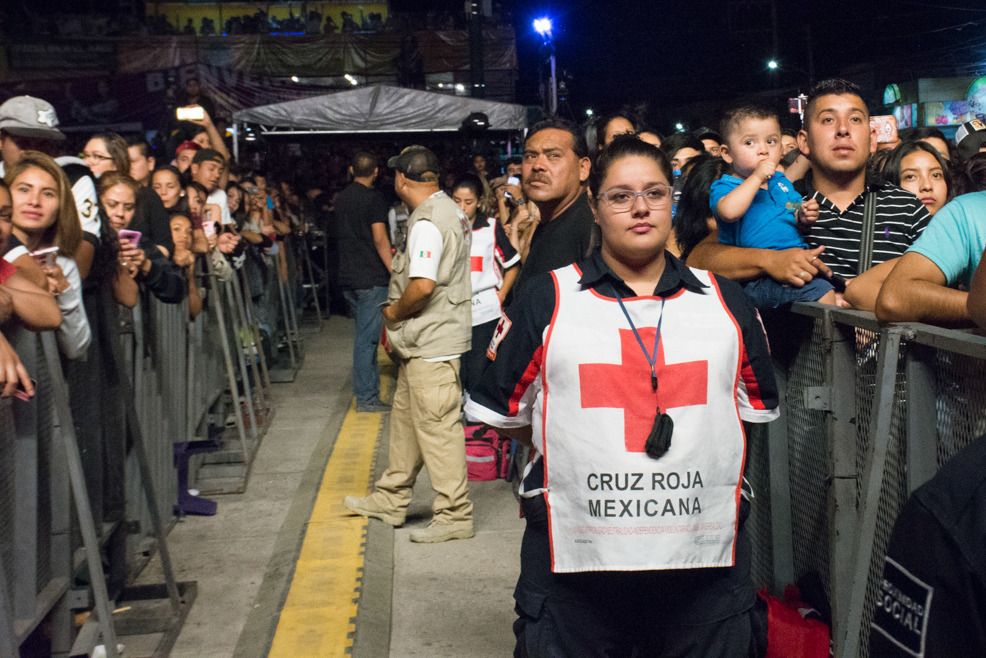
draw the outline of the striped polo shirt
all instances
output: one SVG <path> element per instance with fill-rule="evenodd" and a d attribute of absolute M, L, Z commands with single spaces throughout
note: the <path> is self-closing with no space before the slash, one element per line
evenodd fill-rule
<path fill-rule="evenodd" d="M 858 196 L 843 212 L 817 190 L 809 197 L 818 201 L 820 207 L 818 220 L 812 225 L 806 237 L 810 247 L 826 246 L 822 259 L 834 272 L 844 277 L 855 277 L 857 273 L 866 192 L 873 191 L 876 195 L 873 256 L 871 266 L 902 256 L 925 228 L 930 220 L 928 211 L 915 195 L 891 183 L 867 183 L 866 191 Z"/>

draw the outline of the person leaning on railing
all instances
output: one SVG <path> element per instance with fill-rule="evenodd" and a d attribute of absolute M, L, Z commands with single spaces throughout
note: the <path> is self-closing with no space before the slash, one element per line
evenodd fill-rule
<path fill-rule="evenodd" d="M 174 247 L 174 252 L 171 259 L 174 264 L 183 270 L 188 286 L 188 305 L 189 319 L 194 320 L 202 310 L 203 304 L 202 297 L 195 276 L 195 255 L 191 250 L 193 238 L 192 223 L 188 217 L 176 213 L 170 219 L 170 225 Z"/>
<path fill-rule="evenodd" d="M 934 217 L 922 235 L 908 250 L 887 278 L 877 299 L 875 311 L 878 319 L 885 321 L 903 322 L 914 321 L 946 325 L 969 324 L 968 292 L 957 288 L 961 285 L 968 289 L 986 246 L 986 222 L 982 219 L 986 209 L 986 192 L 976 192 L 958 197 L 945 205 Z"/>
<path fill-rule="evenodd" d="M 119 232 L 129 227 L 134 218 L 136 205 L 137 183 L 127 175 L 116 172 L 111 172 L 99 177 L 99 196 L 104 215 L 108 217 L 110 225 L 117 235 L 120 243 L 120 261 L 130 277 L 142 282 L 160 301 L 167 303 L 180 303 L 187 293 L 186 283 L 181 273 L 147 236 L 141 235 L 138 241 L 119 238 Z M 125 277 L 116 276 L 122 283 Z"/>
<path fill-rule="evenodd" d="M 10 189 L 12 204 L 11 222 L 13 227 L 7 242 L 12 246 L 6 254 L 7 261 L 19 266 L 35 267 L 38 263 L 44 275 L 44 283 L 49 293 L 56 297 L 62 318 L 56 334 L 60 350 L 66 358 L 77 359 L 85 354 L 91 341 L 91 331 L 82 301 L 82 282 L 74 256 L 82 241 L 82 226 L 79 221 L 70 183 L 64 172 L 50 156 L 36 151 L 25 151 L 18 162 L 6 170 L 5 180 Z M 35 255 L 41 250 L 55 248 L 46 255 Z"/>
<path fill-rule="evenodd" d="M 53 296 L 44 289 L 38 286 L 3 257 L 9 248 L 8 238 L 11 234 L 12 201 L 9 190 L 5 182 L 0 178 L 0 326 L 13 321 L 18 321 L 29 330 L 40 331 L 56 329 L 61 322 L 61 313 Z"/>
<path fill-rule="evenodd" d="M 978 266 L 973 277 L 967 299 L 967 308 L 970 318 L 980 327 L 986 329 L 986 264 L 986 250 L 982 255 Z"/>

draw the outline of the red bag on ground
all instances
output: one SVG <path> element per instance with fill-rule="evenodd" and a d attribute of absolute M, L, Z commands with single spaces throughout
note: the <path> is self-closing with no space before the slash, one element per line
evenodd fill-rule
<path fill-rule="evenodd" d="M 757 593 L 767 609 L 767 637 L 766 658 L 828 658 L 830 654 L 830 636 L 829 627 L 820 620 L 804 616 L 806 612 L 815 612 L 806 610 L 807 606 L 800 602 L 796 588 L 789 586 L 785 592 L 785 601 L 771 595 L 764 588 Z"/>
<path fill-rule="evenodd" d="M 510 439 L 501 438 L 493 428 L 483 424 L 464 425 L 466 451 L 467 474 L 469 480 L 478 481 L 488 481 L 506 477 L 509 466 Z"/>

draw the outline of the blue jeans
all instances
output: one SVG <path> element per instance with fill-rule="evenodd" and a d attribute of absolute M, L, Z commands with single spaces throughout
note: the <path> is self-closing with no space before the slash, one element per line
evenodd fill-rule
<path fill-rule="evenodd" d="M 372 403 L 379 399 L 379 373 L 377 365 L 377 347 L 380 340 L 382 325 L 382 317 L 380 305 L 387 299 L 387 287 L 374 287 L 369 289 L 353 290 L 345 290 L 343 294 L 356 321 L 356 330 L 353 355 L 353 390 L 358 405 Z"/>
<path fill-rule="evenodd" d="M 765 276 L 758 279 L 753 280 L 743 285 L 744 291 L 758 309 L 763 310 L 775 309 L 784 305 L 800 301 L 817 301 L 833 289 L 832 283 L 823 276 L 817 276 L 800 288 L 780 283 L 769 277 Z"/>

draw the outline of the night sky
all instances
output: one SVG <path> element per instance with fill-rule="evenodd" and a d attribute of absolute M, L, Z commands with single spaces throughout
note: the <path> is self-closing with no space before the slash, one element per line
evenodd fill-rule
<path fill-rule="evenodd" d="M 601 112 L 644 101 L 654 122 L 666 124 L 675 115 L 671 108 L 701 100 L 724 101 L 736 96 L 777 88 L 778 99 L 807 86 L 809 28 L 816 80 L 842 73 L 866 86 L 880 89 L 889 82 L 941 75 L 986 75 L 986 4 L 978 0 L 945 0 L 881 2 L 815 1 L 777 1 L 778 49 L 773 53 L 770 2 L 743 0 L 688 0 L 681 2 L 613 0 L 546 0 L 542 2 L 515 0 L 513 7 L 521 66 L 520 101 L 537 102 L 537 58 L 539 39 L 529 27 L 535 15 L 555 17 L 558 64 L 570 77 L 569 110 L 574 117 L 583 119 L 586 106 Z M 781 64 L 781 72 L 769 73 L 764 65 L 774 55 Z M 868 73 L 859 66 L 871 62 Z"/>
<path fill-rule="evenodd" d="M 517 100 L 522 103 L 539 105 L 537 88 L 540 39 L 530 26 L 533 18 L 544 15 L 554 18 L 558 62 L 570 93 L 560 112 L 581 120 L 588 106 L 599 114 L 629 104 L 644 104 L 651 122 L 664 131 L 681 116 L 680 106 L 704 100 L 710 106 L 752 93 L 771 91 L 778 102 L 808 87 L 809 47 L 814 56 L 815 80 L 842 74 L 878 94 L 885 84 L 932 76 L 986 75 L 986 1 L 974 0 L 776 0 L 778 29 L 776 53 L 773 44 L 770 0 L 492 0 L 512 11 L 517 37 L 520 72 Z M 391 7 L 421 11 L 430 8 L 462 13 L 464 0 L 391 0 Z M 105 11 L 105 0 L 48 0 L 41 10 Z M 777 72 L 768 72 L 765 61 L 775 56 L 783 68 Z M 26 10 L 28 0 L 14 0 Z"/>

